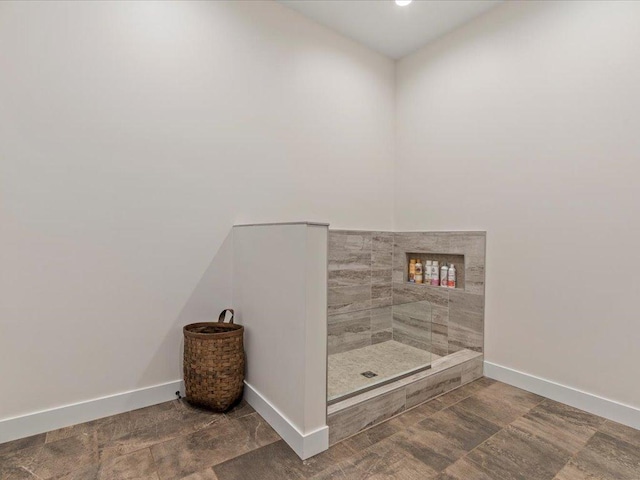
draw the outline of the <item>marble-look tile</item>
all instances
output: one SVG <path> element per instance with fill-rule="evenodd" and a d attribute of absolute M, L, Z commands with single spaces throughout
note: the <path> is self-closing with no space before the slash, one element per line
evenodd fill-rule
<path fill-rule="evenodd" d="M 640 478 L 640 450 L 638 446 L 597 431 L 584 447 L 555 478 L 565 480 L 577 480 L 588 479 L 593 480 L 636 479 Z"/>
<path fill-rule="evenodd" d="M 470 453 L 467 458 L 471 461 L 483 472 L 496 478 L 507 480 L 551 480 L 569 459 L 570 455 L 563 451 L 555 448 L 546 442 L 542 442 L 538 438 L 529 436 L 516 429 L 506 427 Z"/>
<path fill-rule="evenodd" d="M 497 425 L 504 426 L 524 415 L 543 400 L 543 398 L 515 387 L 500 383 L 496 383 L 476 394 L 463 400 L 458 405 L 477 415 L 486 418 Z"/>
<path fill-rule="evenodd" d="M 307 476 L 302 462 L 284 441 L 281 440 L 236 457 L 213 467 L 214 472 L 220 480 L 265 480 L 298 479 L 303 480 Z"/>
<path fill-rule="evenodd" d="M 424 463 L 405 453 L 389 447 L 382 442 L 356 456 L 352 461 L 358 470 L 362 471 L 365 474 L 359 478 L 370 480 L 396 479 L 399 480 L 424 480 L 432 477 L 434 473 L 433 469 Z"/>
<path fill-rule="evenodd" d="M 49 479 L 65 475 L 77 469 L 84 469 L 99 462 L 97 438 L 96 433 L 80 435 L 21 450 L 10 456 L 3 458 L 0 464 L 0 478 L 12 478 L 6 473 L 5 468 L 18 468 L 31 474 L 33 478 Z"/>
<path fill-rule="evenodd" d="M 511 426 L 530 436 L 535 437 L 542 441 L 549 443 L 558 450 L 564 450 L 570 455 L 576 454 L 595 433 L 597 428 L 604 422 L 602 418 L 560 403 L 547 399 L 532 409 L 525 415 L 513 422 Z"/>
<path fill-rule="evenodd" d="M 336 231 L 330 230 L 328 234 L 328 248 L 329 260 L 339 259 L 351 254 L 370 253 L 372 249 L 372 233 L 365 231 Z"/>
<path fill-rule="evenodd" d="M 420 285 L 408 283 L 393 283 L 393 300 L 394 306 L 411 303 L 425 301 L 429 302 L 433 306 L 438 306 L 448 308 L 449 304 L 449 293 L 450 289 L 439 287 L 435 287 L 424 285 Z"/>
<path fill-rule="evenodd" d="M 185 417 L 185 410 L 180 408 L 180 402 L 172 401 L 103 418 L 70 428 L 73 430 L 78 428 L 84 433 L 96 430 L 99 446 L 103 448 L 112 442 L 127 436 L 132 439 L 132 433 L 142 431 L 152 432 L 157 425 L 168 434 L 172 428 L 176 436 L 184 432 L 189 424 L 189 432 L 194 418 L 190 416 Z M 54 432 L 58 435 L 62 432 Z"/>
<path fill-rule="evenodd" d="M 610 420 L 605 420 L 599 427 L 600 432 L 604 433 L 610 436 L 636 446 L 640 449 L 640 431 L 631 427 L 614 422 Z"/>
<path fill-rule="evenodd" d="M 371 328 L 372 332 L 383 330 L 387 330 L 392 329 L 392 316 L 393 314 L 391 305 L 387 307 L 372 309 L 370 313 L 371 317 Z"/>
<path fill-rule="evenodd" d="M 240 418 L 219 422 L 213 426 L 169 441 L 154 445 L 151 450 L 156 463 L 158 473 L 162 480 L 170 480 L 183 477 L 223 462 L 265 445 L 278 441 L 280 438 L 266 422 L 256 414 L 251 414 Z"/>
<path fill-rule="evenodd" d="M 378 269 L 382 268 L 391 270 L 392 266 L 393 244 L 393 233 L 382 233 L 374 232 L 372 236 L 372 265 L 374 269 Z"/>
<path fill-rule="evenodd" d="M 228 419 L 222 414 L 218 414 L 194 407 L 187 407 L 188 404 L 178 408 L 174 404 L 172 416 L 159 415 L 163 422 L 146 422 L 134 422 L 130 425 L 130 429 L 119 430 L 119 428 L 112 429 L 112 425 L 101 426 L 98 430 L 100 457 L 102 461 L 130 453 L 143 448 L 147 448 L 159 443 L 165 442 L 220 422 L 224 423 Z"/>
<path fill-rule="evenodd" d="M 452 353 L 461 349 L 467 349 L 480 352 L 483 350 L 484 328 L 484 297 L 477 295 L 452 290 L 449 293 L 449 316 L 448 320 L 449 352 Z"/>
<path fill-rule="evenodd" d="M 328 270 L 328 287 L 332 288 L 335 287 L 362 286 L 371 284 L 372 279 L 370 270 L 348 270 L 343 269 L 339 270 Z"/>
<path fill-rule="evenodd" d="M 465 258 L 465 291 L 469 293 L 484 295 L 485 279 L 485 261 L 484 256 L 467 255 Z"/>
<path fill-rule="evenodd" d="M 399 429 L 406 429 L 414 426 L 421 421 L 446 408 L 447 408 L 448 406 L 436 398 L 426 402 L 410 408 L 402 414 L 381 425 L 390 425 Z"/>
<path fill-rule="evenodd" d="M 354 406 L 328 416 L 329 434 L 329 442 L 331 445 L 360 431 L 383 421 L 396 415 L 404 410 L 405 406 L 405 389 L 400 389 L 370 400 L 362 404 Z"/>
<path fill-rule="evenodd" d="M 76 436 L 81 435 L 88 435 L 97 430 L 97 424 L 94 422 L 86 422 L 79 424 L 73 425 L 54 430 L 46 433 L 46 442 L 49 443 L 67 438 Z"/>
<path fill-rule="evenodd" d="M 393 338 L 392 330 L 390 329 L 388 330 L 383 330 L 377 331 L 372 333 L 371 340 L 372 345 L 373 345 L 385 342 L 391 341 Z"/>
<path fill-rule="evenodd" d="M 45 443 L 47 435 L 46 433 L 43 433 L 8 442 L 2 443 L 0 445 L 0 456 L 4 456 L 26 448 L 40 446 Z"/>
<path fill-rule="evenodd" d="M 454 406 L 428 417 L 415 426 L 406 431 L 391 437 L 387 442 L 392 442 L 395 449 L 406 452 L 431 468 L 434 474 L 443 470 L 498 431 L 499 428 L 486 420 L 459 409 Z"/>
<path fill-rule="evenodd" d="M 255 413 L 254 408 L 249 405 L 243 398 L 239 403 L 235 405 L 228 411 L 224 415 L 228 418 L 232 419 L 234 418 L 238 418 Z M 208 413 L 211 415 L 211 412 Z"/>
<path fill-rule="evenodd" d="M 444 356 L 448 355 L 448 326 L 435 323 L 431 323 L 431 352 L 436 355 L 440 356 Z"/>
<path fill-rule="evenodd" d="M 362 310 L 357 312 L 328 316 L 328 351 L 329 355 L 364 347 L 371 344 L 371 319 L 369 310 Z"/>
<path fill-rule="evenodd" d="M 351 437 L 332 448 L 339 448 L 341 445 L 353 451 L 358 452 L 368 448 L 389 437 L 397 433 L 402 430 L 400 424 L 395 423 L 395 420 L 404 417 L 404 414 L 396 417 L 395 419 L 378 424 Z"/>
<path fill-rule="evenodd" d="M 180 480 L 219 480 L 213 469 L 214 468 L 208 468 L 199 472 L 193 473 L 181 478 Z"/>
<path fill-rule="evenodd" d="M 431 351 L 431 310 L 429 302 L 415 302 L 413 303 L 393 306 L 393 335 L 395 340 L 408 345 L 426 350 Z"/>
<path fill-rule="evenodd" d="M 62 476 L 55 477 L 55 480 L 125 480 L 129 479 L 142 480 L 158 480 L 153 458 L 149 449 L 143 449 L 132 453 L 111 459 L 101 463 L 92 465 L 86 468 L 79 469 Z"/>
<path fill-rule="evenodd" d="M 372 285 L 392 285 L 392 271 L 389 269 L 371 269 L 371 281 Z"/>
<path fill-rule="evenodd" d="M 375 298 L 371 300 L 371 308 L 378 308 L 383 307 L 392 306 L 393 302 L 393 298 L 391 297 L 384 297 L 380 298 Z"/>
<path fill-rule="evenodd" d="M 329 231 L 328 240 L 328 268 L 329 272 L 337 270 L 361 270 L 370 271 L 371 267 L 372 237 L 370 232 L 339 232 Z"/>
<path fill-rule="evenodd" d="M 484 357 L 482 356 L 466 362 L 462 365 L 462 369 L 461 382 L 463 385 L 473 381 L 482 377 L 483 375 L 483 371 Z"/>
<path fill-rule="evenodd" d="M 448 328 L 449 318 L 449 308 L 437 305 L 431 304 L 431 322 L 434 324 L 440 325 Z"/>
<path fill-rule="evenodd" d="M 371 285 L 371 295 L 372 299 L 377 299 L 388 298 L 392 302 L 393 291 L 391 283 L 384 285 Z"/>
<path fill-rule="evenodd" d="M 341 287 L 334 287 L 328 288 L 328 314 L 332 315 L 336 314 L 352 312 L 371 308 L 371 284 L 365 285 Z"/>
<path fill-rule="evenodd" d="M 412 383 L 406 387 L 406 402 L 407 408 L 417 405 L 457 387 L 461 385 L 461 366 L 458 365 L 443 371 L 427 377 L 425 379 Z"/>
<path fill-rule="evenodd" d="M 436 253 L 456 253 L 451 251 L 450 247 L 451 235 L 437 235 L 430 232 L 399 232 L 394 234 L 394 257 L 399 253 L 413 252 Z"/>
<path fill-rule="evenodd" d="M 449 248 L 448 253 L 457 254 L 481 256 L 485 256 L 485 247 L 486 235 L 475 232 L 465 233 L 458 234 L 449 234 Z"/>
<path fill-rule="evenodd" d="M 496 480 L 496 477 L 492 476 L 491 472 L 485 473 L 477 466 L 465 457 L 463 457 L 457 461 L 432 480 Z"/>

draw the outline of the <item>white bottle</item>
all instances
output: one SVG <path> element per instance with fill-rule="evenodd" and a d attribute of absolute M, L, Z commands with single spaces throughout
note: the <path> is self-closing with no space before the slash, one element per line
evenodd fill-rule
<path fill-rule="evenodd" d="M 423 268 L 424 272 L 423 271 L 424 279 L 424 284 L 430 285 L 431 283 L 432 271 L 432 261 L 428 260 L 425 263 Z"/>
<path fill-rule="evenodd" d="M 446 264 L 443 264 L 441 268 L 440 269 L 440 286 L 445 287 L 447 287 L 448 283 L 448 268 Z"/>
<path fill-rule="evenodd" d="M 438 261 L 434 260 L 432 263 L 432 265 L 430 277 L 430 282 L 432 286 L 438 286 L 439 284 L 439 265 Z"/>
<path fill-rule="evenodd" d="M 449 267 L 448 272 L 448 288 L 456 288 L 456 270 L 453 264 L 452 263 Z"/>

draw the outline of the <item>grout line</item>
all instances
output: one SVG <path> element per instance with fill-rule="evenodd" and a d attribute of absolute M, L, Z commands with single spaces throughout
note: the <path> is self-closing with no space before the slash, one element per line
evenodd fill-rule
<path fill-rule="evenodd" d="M 452 464 L 447 467 L 448 468 L 462 459 L 467 457 L 474 451 L 486 443 L 494 437 L 503 431 L 509 426 L 521 418 L 526 415 L 532 410 L 544 402 L 548 398 L 542 397 L 542 399 L 528 410 L 508 424 L 502 427 L 495 433 L 486 439 L 468 452 L 457 460 Z M 473 464 L 479 467 L 483 467 L 483 465 L 479 464 L 469 457 L 467 460 Z M 485 420 L 489 421 L 489 420 L 479 415 L 477 415 Z M 502 480 L 508 480 L 507 478 L 501 477 Z M 490 473 L 495 474 L 495 471 Z"/>

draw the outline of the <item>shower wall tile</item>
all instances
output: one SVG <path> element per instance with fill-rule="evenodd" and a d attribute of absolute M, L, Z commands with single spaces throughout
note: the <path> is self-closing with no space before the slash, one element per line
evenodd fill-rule
<path fill-rule="evenodd" d="M 450 291 L 450 295 L 448 332 L 449 338 L 449 353 L 455 352 L 463 348 L 480 352 L 483 352 L 484 322 L 484 296 L 465 292 Z"/>
<path fill-rule="evenodd" d="M 371 291 L 372 299 L 381 299 L 385 298 L 392 299 L 393 294 L 391 281 L 387 284 L 381 285 L 371 285 Z"/>
<path fill-rule="evenodd" d="M 393 234 L 384 232 L 374 232 L 372 235 L 372 258 L 371 260 L 373 269 L 392 269 L 393 245 Z"/>
<path fill-rule="evenodd" d="M 371 272 L 368 270 L 344 269 L 338 270 L 328 270 L 328 287 L 354 286 L 367 285 L 371 283 Z"/>
<path fill-rule="evenodd" d="M 393 301 L 394 305 L 404 304 L 413 302 L 426 301 L 430 302 L 432 306 L 438 306 L 447 308 L 449 299 L 448 295 L 449 289 L 438 287 L 434 287 L 404 282 L 402 283 L 393 283 Z"/>
<path fill-rule="evenodd" d="M 393 306 L 393 337 L 396 341 L 431 352 L 431 310 L 429 302 L 425 301 Z"/>
<path fill-rule="evenodd" d="M 328 288 L 328 314 L 346 313 L 371 308 L 371 284 L 366 285 L 341 287 L 332 287 Z"/>
<path fill-rule="evenodd" d="M 389 269 L 371 269 L 371 281 L 372 285 L 392 285 L 392 271 L 389 267 Z"/>
<path fill-rule="evenodd" d="M 432 323 L 431 330 L 431 353 L 440 356 L 444 356 L 448 355 L 449 351 L 448 338 L 448 326 L 436 323 Z"/>
<path fill-rule="evenodd" d="M 482 352 L 484 340 L 484 307 L 486 235 L 482 232 L 402 232 L 394 234 L 393 270 L 392 274 L 394 308 L 398 305 L 419 301 L 427 301 L 431 303 L 431 352 L 437 355 L 446 355 L 464 349 Z M 458 274 L 462 288 L 452 289 L 407 283 L 407 254 L 418 252 L 431 253 L 440 255 L 446 260 L 446 255 L 464 255 L 464 269 L 458 268 Z M 414 335 L 400 317 L 397 321 L 394 315 L 394 339 L 405 342 L 413 341 L 410 337 Z"/>
<path fill-rule="evenodd" d="M 392 275 L 393 233 L 384 232 L 346 231 L 331 231 L 329 233 L 328 272 L 328 310 L 330 330 L 333 316 L 356 312 L 372 310 L 375 325 L 370 325 L 367 340 L 365 331 L 359 329 L 357 338 L 349 329 L 341 330 L 333 330 L 334 338 L 331 343 L 335 347 L 330 349 L 330 353 L 360 348 L 365 340 L 370 344 L 392 338 L 390 332 L 392 325 L 390 308 L 393 302 Z M 378 310 L 384 307 L 389 308 L 385 318 Z"/>
<path fill-rule="evenodd" d="M 356 312 L 329 316 L 328 321 L 328 353 L 333 354 L 367 346 L 371 344 L 371 318 L 369 309 Z"/>
<path fill-rule="evenodd" d="M 372 332 L 376 332 L 382 330 L 387 330 L 392 329 L 392 309 L 391 305 L 386 307 L 378 308 L 371 310 L 371 326 Z"/>
<path fill-rule="evenodd" d="M 383 330 L 375 332 L 372 332 L 371 339 L 371 344 L 376 344 L 392 340 L 393 338 L 393 334 L 392 329 L 387 329 L 389 330 Z"/>
<path fill-rule="evenodd" d="M 486 238 L 483 232 L 381 232 L 334 230 L 329 232 L 328 312 L 330 325 L 337 323 L 331 317 L 371 310 L 368 332 L 355 322 L 343 328 L 332 327 L 331 351 L 344 351 L 389 339 L 389 329 L 394 340 L 424 349 L 441 356 L 465 349 L 482 352 L 484 329 L 485 254 Z M 452 289 L 407 283 L 406 252 L 418 252 L 464 256 L 464 268 L 458 274 L 465 288 Z M 415 302 L 429 302 L 431 309 L 429 321 L 403 311 L 401 307 L 395 315 L 390 311 L 392 304 L 395 308 Z"/>

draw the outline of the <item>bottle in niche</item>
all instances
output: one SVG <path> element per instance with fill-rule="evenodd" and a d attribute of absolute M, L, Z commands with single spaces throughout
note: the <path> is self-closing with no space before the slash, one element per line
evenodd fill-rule
<path fill-rule="evenodd" d="M 409 270 L 409 276 L 408 278 L 410 283 L 415 283 L 415 271 L 416 259 L 410 259 Z"/>
<path fill-rule="evenodd" d="M 429 285 L 431 284 L 432 270 L 432 262 L 431 260 L 427 260 L 424 265 L 423 268 L 423 283 Z"/>
<path fill-rule="evenodd" d="M 447 282 L 448 288 L 456 288 L 456 270 L 454 266 L 454 264 L 450 264 L 448 271 L 448 284 Z"/>
<path fill-rule="evenodd" d="M 415 265 L 415 283 L 420 284 L 424 283 L 423 282 L 423 264 L 422 264 L 420 259 L 417 259 L 417 261 Z"/>
<path fill-rule="evenodd" d="M 446 264 L 443 264 L 440 270 L 440 286 L 445 287 L 449 286 L 448 285 L 448 268 Z"/>
<path fill-rule="evenodd" d="M 430 278 L 430 282 L 432 286 L 438 286 L 439 284 L 439 262 L 435 260 L 432 262 L 432 266 Z"/>

